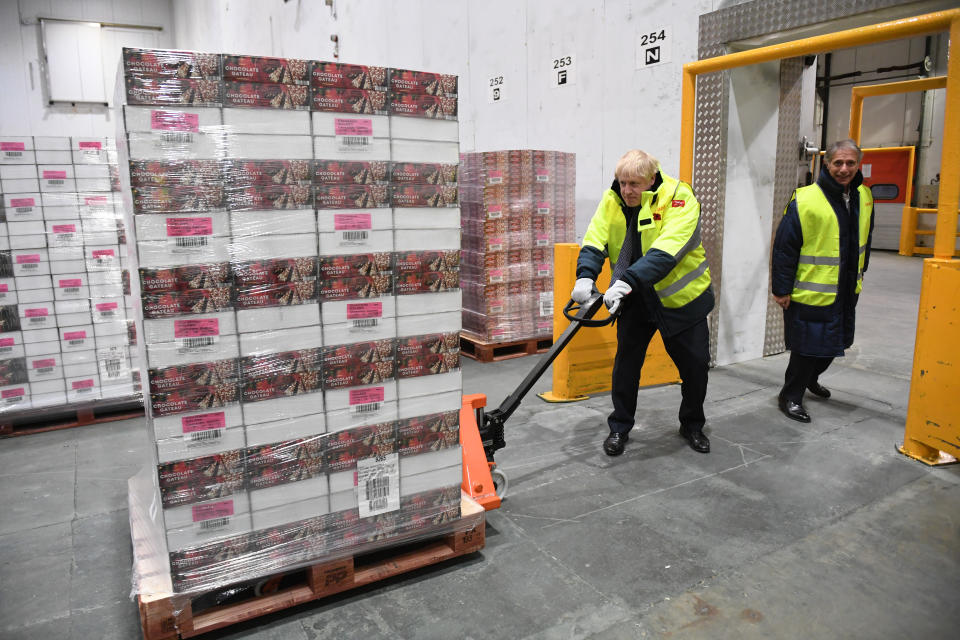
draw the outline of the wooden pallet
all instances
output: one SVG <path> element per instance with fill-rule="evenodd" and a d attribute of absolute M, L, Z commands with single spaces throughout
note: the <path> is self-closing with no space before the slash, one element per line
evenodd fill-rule
<path fill-rule="evenodd" d="M 509 341 L 493 343 L 482 340 L 479 336 L 466 332 L 461 332 L 460 337 L 461 354 L 481 362 L 492 362 L 542 353 L 548 350 L 553 344 L 552 337 L 531 338 L 523 340 Z"/>
<path fill-rule="evenodd" d="M 0 437 L 8 437 L 32 434 L 129 419 L 144 416 L 144 410 L 141 403 L 128 402 L 120 405 L 114 404 L 101 407 L 89 406 L 74 408 L 60 408 L 54 411 L 39 410 L 36 414 L 16 417 L 0 417 Z"/>
<path fill-rule="evenodd" d="M 192 637 L 278 612 L 286 609 L 390 578 L 403 573 L 433 565 L 480 550 L 485 545 L 485 510 L 475 502 L 466 497 L 462 502 L 462 515 L 455 532 L 424 540 L 415 541 L 400 547 L 387 548 L 360 555 L 320 563 L 295 571 L 275 574 L 257 582 L 262 595 L 254 595 L 249 583 L 242 583 L 251 597 L 238 602 L 202 609 L 204 602 L 210 603 L 213 592 L 187 596 L 169 595 L 139 595 L 138 601 L 144 640 L 175 640 Z M 217 590 L 221 592 L 237 591 L 237 584 Z"/>

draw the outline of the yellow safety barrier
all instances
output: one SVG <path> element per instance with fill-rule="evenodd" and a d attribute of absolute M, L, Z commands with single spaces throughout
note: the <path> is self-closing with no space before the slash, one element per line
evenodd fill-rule
<path fill-rule="evenodd" d="M 931 465 L 955 463 L 960 454 L 960 343 L 957 339 L 958 325 L 957 307 L 960 291 L 960 262 L 941 259 L 925 259 L 923 269 L 920 307 L 915 346 L 914 363 L 903 446 L 898 448 L 904 454 Z"/>
<path fill-rule="evenodd" d="M 939 209 L 904 206 L 899 253 L 900 255 L 911 256 L 916 254 L 923 255 L 930 255 L 934 254 L 934 248 L 916 244 L 916 236 L 934 236 L 936 232 L 934 229 L 921 229 L 918 225 L 918 218 L 919 214 L 938 215 Z M 960 256 L 960 249 L 954 249 L 954 257 Z M 956 232 L 955 237 L 960 239 L 960 232 Z"/>
<path fill-rule="evenodd" d="M 611 387 L 612 368 L 617 345 L 615 325 L 598 328 L 586 328 L 581 330 L 553 362 L 552 390 L 538 395 L 548 402 L 571 402 L 585 399 L 589 394 L 609 391 Z M 563 315 L 562 310 L 569 300 L 569 295 L 576 278 L 576 263 L 580 248 L 577 244 L 563 243 L 554 245 L 554 319 L 553 334 L 556 338 L 566 329 L 569 323 Z M 678 382 L 680 378 L 676 368 L 666 352 L 658 332 L 648 348 L 639 387 Z M 602 292 L 609 284 L 610 274 L 609 265 L 605 265 L 597 281 L 597 286 Z"/>

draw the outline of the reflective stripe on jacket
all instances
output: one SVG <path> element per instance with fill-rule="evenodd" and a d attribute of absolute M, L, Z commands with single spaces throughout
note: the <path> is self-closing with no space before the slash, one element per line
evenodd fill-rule
<path fill-rule="evenodd" d="M 637 217 L 637 227 L 640 237 L 641 257 L 655 250 L 673 257 L 675 265 L 665 276 L 652 284 L 661 304 L 667 308 L 680 308 L 694 300 L 708 289 L 711 283 L 710 272 L 701 241 L 700 207 L 690 186 L 666 175 L 660 171 L 661 183 L 655 191 L 642 192 L 641 208 Z M 626 222 L 622 207 L 625 203 L 613 189 L 607 189 L 585 233 L 583 244 L 608 255 L 612 267 L 616 264 L 626 233 Z"/>
<path fill-rule="evenodd" d="M 836 300 L 839 285 L 840 255 L 840 229 L 836 213 L 819 186 L 814 184 L 797 189 L 794 193 L 803 239 L 791 299 L 803 304 L 815 306 L 829 306 Z M 858 238 L 859 253 L 856 292 L 860 294 L 873 204 L 870 189 L 861 184 L 858 188 L 859 195 Z"/>

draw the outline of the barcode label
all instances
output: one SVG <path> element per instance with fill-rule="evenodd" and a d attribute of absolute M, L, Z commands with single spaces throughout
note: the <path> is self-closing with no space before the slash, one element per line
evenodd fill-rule
<path fill-rule="evenodd" d="M 14 347 L 10 346 L 3 346 L 5 347 L 0 347 L 0 354 L 4 354 L 12 351 Z"/>
<path fill-rule="evenodd" d="M 204 530 L 216 529 L 228 526 L 230 522 L 230 517 L 221 517 L 219 518 L 213 518 L 199 522 L 199 527 Z"/>
<path fill-rule="evenodd" d="M 193 133 L 187 132 L 162 132 L 160 135 L 162 142 L 167 143 L 192 144 L 194 141 L 194 137 Z"/>
<path fill-rule="evenodd" d="M 198 445 L 211 444 L 223 438 L 223 429 L 210 429 L 212 430 L 197 431 L 185 434 L 185 438 L 189 443 L 191 445 Z"/>
<path fill-rule="evenodd" d="M 184 237 L 177 237 L 172 239 L 176 248 L 189 248 L 187 249 L 204 247 L 208 246 L 208 237 L 204 236 L 188 236 Z"/>
<path fill-rule="evenodd" d="M 540 316 L 543 317 L 553 316 L 554 309 L 553 298 L 553 292 L 545 292 L 540 294 L 539 295 L 539 304 Z"/>
<path fill-rule="evenodd" d="M 80 289 L 79 287 L 68 287 L 61 290 L 64 294 L 64 295 L 74 293 L 79 293 Z"/>
<path fill-rule="evenodd" d="M 76 339 L 74 340 L 70 340 L 68 341 L 68 345 L 81 345 L 85 343 L 85 339 Z"/>
<path fill-rule="evenodd" d="M 372 403 L 367 403 L 354 405 L 353 408 L 355 414 L 364 414 L 378 412 L 381 408 L 381 403 L 377 402 Z"/>
<path fill-rule="evenodd" d="M 50 186 L 62 185 L 66 182 L 65 181 L 61 179 L 48 179 L 47 182 Z"/>
<path fill-rule="evenodd" d="M 86 393 L 91 392 L 95 389 L 92 387 L 86 387 L 82 388 L 77 388 L 73 389 L 74 392 L 79 394 L 80 393 Z"/>
<path fill-rule="evenodd" d="M 364 150 L 372 144 L 372 139 L 367 136 L 337 136 L 337 145 L 340 150 Z"/>
<path fill-rule="evenodd" d="M 379 318 L 366 318 L 364 319 L 357 319 L 353 320 L 353 328 L 359 329 L 372 328 L 379 326 Z"/>
<path fill-rule="evenodd" d="M 23 156 L 23 152 L 21 151 L 4 151 L 4 157 L 9 158 L 19 158 Z"/>
<path fill-rule="evenodd" d="M 366 230 L 350 230 L 348 231 L 341 231 L 341 237 L 343 242 L 359 242 L 366 241 L 369 236 L 369 232 Z"/>
<path fill-rule="evenodd" d="M 109 379 L 119 377 L 121 369 L 121 359 L 110 359 L 101 361 L 103 369 Z"/>
<path fill-rule="evenodd" d="M 19 207 L 15 208 L 15 213 L 29 213 L 33 212 L 33 207 Z"/>
<path fill-rule="evenodd" d="M 495 275 L 491 274 L 489 281 L 492 283 L 502 283 L 504 280 L 504 276 L 501 274 Z"/>
<path fill-rule="evenodd" d="M 360 517 L 367 517 L 399 509 L 399 466 L 397 452 L 369 458 L 362 458 L 357 461 L 357 493 L 359 512 Z"/>
<path fill-rule="evenodd" d="M 38 263 L 22 263 L 20 265 L 23 270 L 31 270 L 40 268 Z"/>
<path fill-rule="evenodd" d="M 13 404 L 21 402 L 25 396 L 19 395 L 17 396 L 12 396 L 4 399 L 4 404 Z"/>
<path fill-rule="evenodd" d="M 54 370 L 54 367 L 44 367 L 40 368 L 34 369 L 35 373 L 39 375 L 43 374 L 50 373 Z"/>
<path fill-rule="evenodd" d="M 30 324 L 31 323 L 45 323 L 47 320 L 47 316 L 40 316 L 38 317 L 33 317 L 29 319 Z"/>
<path fill-rule="evenodd" d="M 178 344 L 181 350 L 195 350 L 202 349 L 214 346 L 217 340 L 217 336 L 202 336 L 198 337 L 187 337 L 178 339 Z"/>

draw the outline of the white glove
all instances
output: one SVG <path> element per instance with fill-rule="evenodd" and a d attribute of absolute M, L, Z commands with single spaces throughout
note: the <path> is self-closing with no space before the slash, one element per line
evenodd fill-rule
<path fill-rule="evenodd" d="M 630 294 L 632 290 L 631 286 L 622 280 L 616 280 L 607 290 L 604 295 L 604 302 L 610 314 L 614 314 L 619 307 L 624 296 Z"/>
<path fill-rule="evenodd" d="M 594 287 L 594 281 L 589 278 L 579 278 L 576 281 L 570 296 L 573 301 L 579 304 L 583 304 L 589 301 Z"/>

